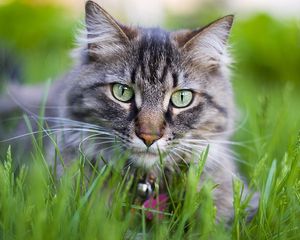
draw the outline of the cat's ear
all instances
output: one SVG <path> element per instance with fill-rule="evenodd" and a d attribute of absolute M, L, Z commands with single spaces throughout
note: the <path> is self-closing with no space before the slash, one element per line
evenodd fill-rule
<path fill-rule="evenodd" d="M 85 6 L 86 18 L 85 16 L 86 28 L 86 39 L 88 51 L 91 56 L 98 57 L 105 57 L 116 54 L 120 53 L 120 50 L 124 49 L 131 40 L 137 36 L 137 30 L 123 25 L 119 23 L 110 15 L 106 11 L 93 1 L 87 1 Z"/>
<path fill-rule="evenodd" d="M 175 32 L 173 33 L 172 37 L 179 49 L 184 53 L 206 69 L 210 71 L 216 69 L 221 66 L 229 64 L 230 60 L 227 53 L 227 43 L 230 31 L 232 26 L 233 20 L 233 15 L 229 15 L 217 20 L 206 26 L 200 29 L 197 29 L 192 31 L 186 30 Z"/>

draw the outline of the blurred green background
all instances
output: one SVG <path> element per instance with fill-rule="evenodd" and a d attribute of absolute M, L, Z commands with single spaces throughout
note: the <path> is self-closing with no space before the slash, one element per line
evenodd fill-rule
<path fill-rule="evenodd" d="M 300 128 L 300 113 L 299 109 L 300 99 L 300 37 L 299 22 L 292 18 L 276 18 L 264 13 L 255 13 L 242 18 L 237 13 L 230 41 L 232 47 L 231 51 L 235 62 L 232 67 L 233 71 L 233 83 L 240 114 L 237 126 L 238 130 L 235 136 L 236 141 L 245 142 L 246 147 L 237 150 L 248 163 L 241 166 L 247 176 L 263 152 L 268 151 L 275 158 L 283 155 L 290 143 L 294 141 Z M 49 79 L 54 79 L 65 72 L 73 64 L 69 54 L 71 49 L 75 46 L 75 35 L 82 19 L 83 8 L 78 15 L 66 7 L 60 5 L 48 3 L 40 4 L 33 4 L 34 1 L 18 1 L 9 1 L 4 4 L 0 5 L 0 66 L 4 67 L 5 58 L 10 55 L 10 62 L 19 72 L 19 76 L 24 83 L 34 83 L 43 82 Z M 166 13 L 164 25 L 167 29 L 194 28 L 208 23 L 223 15 L 224 11 L 221 5 L 217 4 L 209 4 L 186 14 L 177 15 L 171 12 Z M 265 141 L 274 142 L 267 145 L 270 149 L 266 149 Z M 2 80 L 8 76 L 1 76 Z M 124 15 L 119 17 L 124 20 Z"/>
<path fill-rule="evenodd" d="M 12 63 L 17 63 L 21 69 L 23 81 L 27 83 L 32 83 L 43 82 L 50 78 L 54 78 L 65 71 L 70 65 L 69 51 L 74 46 L 74 42 L 75 27 L 77 23 L 73 15 L 61 7 L 50 5 L 34 5 L 19 1 L 14 2 L 0 6 L 0 51 L 3 63 L 4 52 L 9 52 L 9 55 L 14 58 Z"/>

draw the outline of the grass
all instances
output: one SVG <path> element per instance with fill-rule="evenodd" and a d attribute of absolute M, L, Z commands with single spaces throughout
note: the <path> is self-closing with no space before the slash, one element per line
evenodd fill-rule
<path fill-rule="evenodd" d="M 300 172 L 299 157 L 300 149 L 299 114 L 296 110 L 293 114 L 289 109 L 293 107 L 296 92 L 288 86 L 284 89 L 258 92 L 254 84 L 235 83 L 237 97 L 245 112 L 246 119 L 239 127 L 234 139 L 244 145 L 235 149 L 240 156 L 242 172 L 246 175 L 251 186 L 259 191 L 261 195 L 259 209 L 255 217 L 250 223 L 246 223 L 245 212 L 246 203 L 241 201 L 240 192 L 243 187 L 242 181 L 234 181 L 234 199 L 235 217 L 233 223 L 230 227 L 220 224 L 216 224 L 214 220 L 216 210 L 211 195 L 214 185 L 208 181 L 200 192 L 196 190 L 205 156 L 200 162 L 200 166 L 192 166 L 187 174 L 183 174 L 175 186 L 170 186 L 172 198 L 172 205 L 162 220 L 157 217 L 150 222 L 145 217 L 145 209 L 140 205 L 133 202 L 134 188 L 130 182 L 135 183 L 131 176 L 123 178 L 120 170 L 123 160 L 119 158 L 120 166 L 113 166 L 107 165 L 95 173 L 92 178 L 86 180 L 83 165 L 87 164 L 84 155 L 72 165 L 60 179 L 55 178 L 52 169 L 45 163 L 42 142 L 39 138 L 33 140 L 35 148 L 30 157 L 31 164 L 22 166 L 15 171 L 13 167 L 13 153 L 8 149 L 6 158 L 0 165 L 0 239 L 164 239 L 297 239 L 300 234 Z M 242 88 L 247 89 L 247 94 L 243 94 Z"/>

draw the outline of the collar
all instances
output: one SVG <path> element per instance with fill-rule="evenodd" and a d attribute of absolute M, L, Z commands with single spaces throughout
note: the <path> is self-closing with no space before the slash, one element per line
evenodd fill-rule
<path fill-rule="evenodd" d="M 168 205 L 168 194 L 159 191 L 159 185 L 157 181 L 158 178 L 152 173 L 148 173 L 148 174 L 144 176 L 144 179 L 140 180 L 137 185 L 137 190 L 136 192 L 137 196 L 135 202 L 135 204 L 141 205 L 145 208 L 147 209 L 151 209 L 156 211 L 163 212 L 167 209 Z M 147 211 L 146 209 L 145 214 L 147 219 L 151 221 L 154 217 L 155 213 L 152 211 Z M 158 213 L 158 219 L 162 219 L 164 215 L 163 213 Z"/>

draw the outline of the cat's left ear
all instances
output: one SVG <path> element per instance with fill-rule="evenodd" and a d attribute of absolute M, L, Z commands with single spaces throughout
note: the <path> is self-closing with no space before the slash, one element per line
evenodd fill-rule
<path fill-rule="evenodd" d="M 119 23 L 110 15 L 102 8 L 94 2 L 90 0 L 86 2 L 85 8 L 86 14 L 85 20 L 86 24 L 86 39 L 88 51 L 89 55 L 96 58 L 100 58 L 104 59 L 111 56 L 116 56 L 122 52 L 121 50 L 125 48 L 130 41 L 137 36 L 137 30 L 123 25 Z"/>
<path fill-rule="evenodd" d="M 185 30 L 179 31 L 172 33 L 171 37 L 175 42 L 178 48 L 189 58 L 209 71 L 214 70 L 221 66 L 225 64 L 229 64 L 229 58 L 227 52 L 227 43 L 229 35 L 232 26 L 234 15 L 229 15 L 217 20 L 206 26 L 200 29 L 192 30 Z"/>

